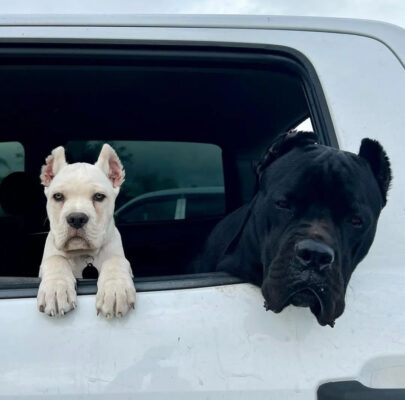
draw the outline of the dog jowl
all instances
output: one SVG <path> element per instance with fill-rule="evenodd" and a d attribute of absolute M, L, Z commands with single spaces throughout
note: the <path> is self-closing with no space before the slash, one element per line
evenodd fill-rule
<path fill-rule="evenodd" d="M 41 281 L 37 297 L 39 310 L 51 316 L 62 315 L 76 307 L 76 278 L 81 278 L 84 268 L 90 264 L 95 266 L 99 273 L 96 301 L 97 312 L 107 317 L 122 316 L 135 305 L 135 288 L 133 283 L 131 265 L 125 257 L 119 232 L 115 226 L 113 217 L 115 200 L 123 183 L 125 175 L 122 165 L 116 153 L 109 145 L 105 143 L 95 164 L 82 163 L 66 164 L 64 147 L 58 147 L 52 151 L 41 171 L 41 181 L 44 186 L 47 200 L 47 212 L 50 223 L 50 231 L 47 238 L 39 274 Z"/>
<path fill-rule="evenodd" d="M 258 189 L 252 201 L 228 216 L 214 229 L 207 242 L 205 251 L 198 261 L 199 271 L 214 270 L 227 271 L 261 286 L 266 308 L 278 313 L 290 304 L 310 308 L 320 324 L 333 326 L 335 321 L 344 311 L 346 289 L 352 273 L 357 265 L 366 255 L 373 241 L 380 212 L 385 205 L 391 177 L 389 161 L 379 142 L 368 139 L 363 140 L 358 155 L 318 144 L 314 133 L 290 132 L 277 138 L 257 167 Z"/>

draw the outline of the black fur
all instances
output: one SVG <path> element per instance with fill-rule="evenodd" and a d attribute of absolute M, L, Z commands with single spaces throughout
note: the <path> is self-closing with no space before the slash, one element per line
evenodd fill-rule
<path fill-rule="evenodd" d="M 260 286 L 265 300 L 266 308 L 279 312 L 290 304 L 309 307 L 321 324 L 333 326 L 335 319 L 343 313 L 345 292 L 351 275 L 357 265 L 366 255 L 373 241 L 379 215 L 386 202 L 386 197 L 391 178 L 388 157 L 378 142 L 364 139 L 358 155 L 318 144 L 316 134 L 302 132 L 289 132 L 278 137 L 269 148 L 257 165 L 258 186 L 256 194 L 251 201 L 223 219 L 214 229 L 207 241 L 203 252 L 194 263 L 195 272 L 225 271 Z M 334 259 L 327 269 L 320 269 L 311 263 L 310 269 L 302 263 L 302 258 L 297 256 L 298 244 L 309 240 L 334 253 Z"/>
<path fill-rule="evenodd" d="M 273 142 L 262 157 L 260 161 L 256 164 L 256 173 L 259 179 L 264 171 L 270 163 L 284 154 L 290 150 L 294 147 L 304 146 L 310 144 L 314 144 L 318 142 L 318 138 L 316 134 L 312 132 L 300 131 L 293 130 L 288 132 L 280 134 Z"/>
<path fill-rule="evenodd" d="M 359 156 L 363 158 L 368 162 L 375 177 L 379 185 L 380 189 L 383 199 L 383 204 L 385 205 L 387 201 L 387 195 L 392 179 L 392 175 L 389 158 L 379 142 L 371 139 L 366 138 L 362 140 L 359 152 Z"/>

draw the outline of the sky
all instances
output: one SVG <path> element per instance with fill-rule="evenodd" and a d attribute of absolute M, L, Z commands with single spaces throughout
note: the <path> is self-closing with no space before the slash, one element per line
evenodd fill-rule
<path fill-rule="evenodd" d="M 27 0 L 9 0 L 0 2 L 0 14 L 18 13 L 39 14 L 59 13 L 125 14 L 129 13 L 142 14 L 154 13 L 165 14 L 245 14 L 319 16 L 371 19 L 393 23 L 405 28 L 405 0 L 84 0 L 37 0 L 33 1 Z"/>

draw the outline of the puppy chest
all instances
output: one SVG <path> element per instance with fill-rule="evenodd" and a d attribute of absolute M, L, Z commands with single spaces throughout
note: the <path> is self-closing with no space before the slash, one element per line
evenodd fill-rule
<path fill-rule="evenodd" d="M 97 279 L 99 274 L 99 270 L 97 260 L 90 256 L 79 256 L 81 257 L 76 257 L 70 261 L 72 266 L 72 270 L 75 277 L 76 278 L 93 279 Z"/>

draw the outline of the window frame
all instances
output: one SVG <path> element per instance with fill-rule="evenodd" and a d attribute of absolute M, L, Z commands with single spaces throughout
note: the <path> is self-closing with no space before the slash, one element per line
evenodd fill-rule
<path fill-rule="evenodd" d="M 185 289 L 200 288 L 245 283 L 244 281 L 225 272 L 214 272 L 212 273 L 205 273 L 163 276 L 134 278 L 133 280 L 136 287 L 137 292 L 146 292 Z M 36 297 L 41 278 L 2 277 L 0 280 L 0 299 L 32 298 Z M 92 295 L 97 293 L 97 279 L 77 279 L 77 295 Z"/>
<path fill-rule="evenodd" d="M 293 72 L 301 79 L 313 128 L 318 135 L 321 143 L 338 148 L 338 143 L 331 117 L 320 81 L 314 67 L 305 55 L 293 48 L 278 45 L 234 44 L 217 42 L 214 46 L 203 43 L 158 42 L 146 44 L 83 43 L 76 44 L 44 42 L 42 43 L 3 43 L 0 47 L 0 64 L 22 63 L 26 60 L 30 60 L 34 57 L 39 59 L 41 64 L 52 63 L 55 58 L 63 61 L 70 56 L 72 60 L 78 56 L 81 60 L 80 65 L 94 63 L 92 54 L 105 57 L 109 63 L 121 57 L 130 57 L 138 62 L 146 61 L 161 62 L 175 66 L 185 62 L 195 63 L 197 68 L 212 62 L 241 66 L 247 68 L 282 65 L 284 70 Z M 212 273 L 138 278 L 134 279 L 138 292 L 207 287 L 241 283 L 245 281 L 221 272 Z M 36 278 L 8 278 L 0 278 L 0 298 L 24 298 L 36 296 L 40 280 Z M 96 279 L 84 280 L 78 279 L 78 295 L 95 294 L 97 290 Z M 240 195 L 235 190 L 226 190 L 226 209 L 231 210 L 237 207 Z M 224 170 L 224 184 L 228 189 L 228 183 L 235 175 L 235 171 Z M 291 129 L 302 121 L 295 121 Z M 223 161 L 228 156 L 223 153 Z"/>

